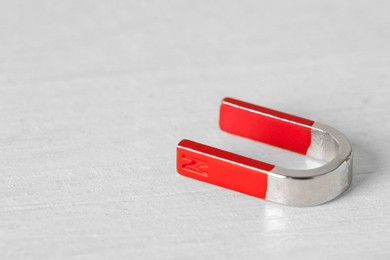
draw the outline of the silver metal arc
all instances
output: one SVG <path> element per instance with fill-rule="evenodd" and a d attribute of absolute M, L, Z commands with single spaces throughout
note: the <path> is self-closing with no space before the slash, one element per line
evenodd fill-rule
<path fill-rule="evenodd" d="M 274 202 L 291 206 L 313 206 L 321 204 L 331 200 L 335 198 L 348 189 L 352 180 L 352 162 L 353 158 L 352 147 L 346 136 L 337 130 L 329 126 L 320 123 L 316 123 L 311 127 L 312 135 L 311 143 L 306 156 L 326 161 L 324 165 L 314 169 L 300 170 L 288 169 L 277 166 L 270 172 L 274 173 L 268 176 L 268 183 L 266 199 Z"/>

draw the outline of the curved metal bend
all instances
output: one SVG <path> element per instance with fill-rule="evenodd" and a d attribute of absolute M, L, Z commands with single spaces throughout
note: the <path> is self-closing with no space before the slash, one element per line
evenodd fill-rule
<path fill-rule="evenodd" d="M 326 161 L 326 164 L 318 168 L 303 170 L 294 170 L 272 165 L 188 140 L 182 140 L 177 147 L 177 169 L 180 174 L 274 202 L 292 206 L 314 206 L 332 200 L 348 188 L 352 179 L 352 148 L 348 140 L 342 133 L 331 127 L 309 120 L 230 98 L 226 98 L 221 102 L 220 115 L 220 127 L 223 131 L 299 153 L 318 159 Z"/>

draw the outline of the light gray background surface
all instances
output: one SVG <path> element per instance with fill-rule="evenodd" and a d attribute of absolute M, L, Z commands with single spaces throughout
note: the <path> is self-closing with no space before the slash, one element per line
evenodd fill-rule
<path fill-rule="evenodd" d="M 390 140 L 389 136 L 390 90 L 390 1 L 72 1 L 0 1 L 0 259 L 270 259 L 389 259 L 390 255 Z M 266 146 L 221 133 L 217 126 L 219 101 L 227 95 L 329 124 L 349 136 L 355 152 L 353 185 L 346 194 L 328 204 L 311 208 L 293 208 L 274 204 L 180 176 L 175 171 L 175 146 L 180 139 L 187 138 L 273 163 L 296 168 L 313 167 L 319 163 Z"/>

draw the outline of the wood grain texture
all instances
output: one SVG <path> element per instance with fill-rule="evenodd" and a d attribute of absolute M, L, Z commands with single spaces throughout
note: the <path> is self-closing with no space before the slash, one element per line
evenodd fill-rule
<path fill-rule="evenodd" d="M 1 1 L 0 10 L 0 259 L 322 259 L 390 259 L 390 226 L 390 134 L 390 21 L 388 1 L 130 1 Z M 299 168 L 318 165 L 299 156 L 221 133 L 218 129 L 218 107 L 220 101 L 225 95 L 329 124 L 346 134 L 352 142 L 355 155 L 353 185 L 345 195 L 325 205 L 309 208 L 296 208 L 281 206 L 179 176 L 175 169 L 175 146 L 180 139 L 187 138 L 276 164 Z"/>

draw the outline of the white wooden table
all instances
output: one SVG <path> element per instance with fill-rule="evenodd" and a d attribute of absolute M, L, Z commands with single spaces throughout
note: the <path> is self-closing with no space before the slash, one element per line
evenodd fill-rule
<path fill-rule="evenodd" d="M 385 1 L 78 1 L 1 1 L 0 6 L 0 259 L 332 259 L 390 259 L 390 120 L 390 3 Z M 317 207 L 296 208 L 277 205 L 180 176 L 175 171 L 175 145 L 184 137 L 273 163 L 295 168 L 314 167 L 317 163 L 289 153 L 221 133 L 217 126 L 219 101 L 226 95 L 330 124 L 348 136 L 355 152 L 353 184 L 349 191 L 334 201 Z"/>

